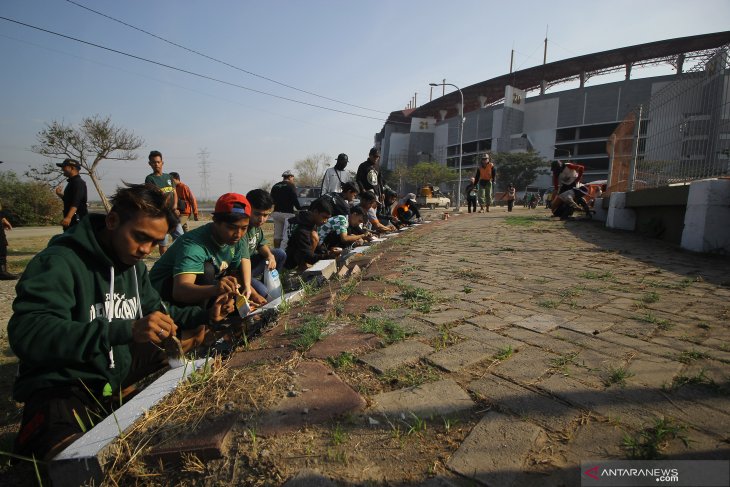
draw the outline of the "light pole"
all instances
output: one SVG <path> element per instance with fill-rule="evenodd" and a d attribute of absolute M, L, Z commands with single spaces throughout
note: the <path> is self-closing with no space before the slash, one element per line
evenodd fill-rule
<path fill-rule="evenodd" d="M 438 86 L 451 86 L 455 88 L 459 91 L 461 97 L 460 114 L 459 147 L 460 145 L 458 168 L 459 173 L 458 177 L 456 211 L 459 214 L 461 201 L 460 196 L 460 192 L 462 181 L 462 168 L 463 146 L 463 141 L 464 113 L 464 99 L 463 94 L 460 88 L 454 84 L 442 82 L 444 83 L 429 83 L 429 85 L 433 87 Z"/>

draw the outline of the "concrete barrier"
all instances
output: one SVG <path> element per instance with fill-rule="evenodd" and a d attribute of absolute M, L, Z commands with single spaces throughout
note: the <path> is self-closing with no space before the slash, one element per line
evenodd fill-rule
<path fill-rule="evenodd" d="M 691 182 L 690 186 L 681 241 L 681 248 L 697 252 L 730 252 L 730 179 L 715 179 Z"/>
<path fill-rule="evenodd" d="M 626 193 L 622 192 L 615 192 L 611 194 L 606 221 L 606 227 L 610 228 L 633 231 L 635 230 L 636 222 L 636 217 L 635 210 L 626 207 Z"/>

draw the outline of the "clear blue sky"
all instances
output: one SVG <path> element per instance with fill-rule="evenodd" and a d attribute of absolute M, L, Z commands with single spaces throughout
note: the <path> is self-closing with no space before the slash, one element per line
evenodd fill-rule
<path fill-rule="evenodd" d="M 29 151 L 38 131 L 53 119 L 76 123 L 89 114 L 110 115 L 113 121 L 145 139 L 135 162 L 103 162 L 104 189 L 110 193 L 121 181 L 140 182 L 149 171 L 145 157 L 152 148 L 163 152 L 166 171 L 179 171 L 195 192 L 200 192 L 198 151 L 207 147 L 212 171 L 209 197 L 229 191 L 229 173 L 233 178 L 233 191 L 244 193 L 266 181 L 279 180 L 281 172 L 311 153 L 348 153 L 352 170 L 364 159 L 388 112 L 403 108 L 417 91 L 419 105 L 428 100 L 429 82 L 443 80 L 464 87 L 508 72 L 511 48 L 516 49 L 516 69 L 532 66 L 542 62 L 542 43 L 549 24 L 548 62 L 640 43 L 730 29 L 730 4 L 727 0 L 669 1 L 594 1 L 506 2 L 470 0 L 367 0 L 248 1 L 242 0 L 73 0 L 81 4 L 238 67 L 317 94 L 382 112 L 363 110 L 297 92 L 200 57 L 102 17 L 64 0 L 1 0 L 0 16 L 6 17 L 240 85 L 311 103 L 382 119 L 375 120 L 313 108 L 194 77 L 0 20 L 0 159 L 6 162 L 0 169 L 22 173 L 30 165 L 40 165 L 45 159 Z"/>

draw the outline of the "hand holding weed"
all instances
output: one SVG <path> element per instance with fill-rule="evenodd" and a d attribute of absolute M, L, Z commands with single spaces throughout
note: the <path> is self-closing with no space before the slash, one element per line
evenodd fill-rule
<path fill-rule="evenodd" d="M 237 279 L 233 276 L 224 276 L 218 283 L 216 289 L 217 295 L 235 295 L 238 291 L 239 286 Z"/>

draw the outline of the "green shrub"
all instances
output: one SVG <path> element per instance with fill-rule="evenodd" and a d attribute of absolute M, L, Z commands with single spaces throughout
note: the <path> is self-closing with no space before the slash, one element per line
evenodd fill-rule
<path fill-rule="evenodd" d="M 59 223 L 62 217 L 62 202 L 55 194 L 50 186 L 46 183 L 20 180 L 14 171 L 0 171 L 0 200 L 5 216 L 13 226 L 44 225 Z"/>

